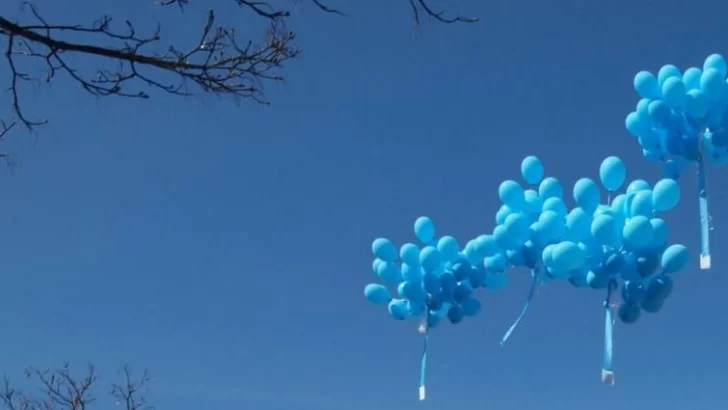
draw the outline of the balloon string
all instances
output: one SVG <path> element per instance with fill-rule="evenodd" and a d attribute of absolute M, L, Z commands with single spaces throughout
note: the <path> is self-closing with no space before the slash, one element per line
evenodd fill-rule
<path fill-rule="evenodd" d="M 707 187 L 704 162 L 701 154 L 698 159 L 697 164 L 698 167 L 697 172 L 698 196 L 699 201 L 701 245 L 700 264 L 700 269 L 705 270 L 710 269 L 711 265 L 710 242 L 710 233 L 708 208 Z"/>
<path fill-rule="evenodd" d="M 425 320 L 424 340 L 423 347 L 423 351 L 421 356 L 420 367 L 420 376 L 419 397 L 420 402 L 426 399 L 426 379 L 427 357 L 428 347 L 429 331 L 429 327 L 426 318 Z"/>
<path fill-rule="evenodd" d="M 523 307 L 521 312 L 515 321 L 506 332 L 501 341 L 501 346 L 505 344 L 527 312 L 531 303 L 531 302 L 535 295 L 538 288 L 540 282 L 539 275 L 539 268 L 534 268 L 531 272 L 532 277 L 532 281 L 526 301 Z"/>
<path fill-rule="evenodd" d="M 613 358 L 613 338 L 614 322 L 612 300 L 613 291 L 617 289 L 617 284 L 615 280 L 611 279 L 607 289 L 607 295 L 604 301 L 605 315 L 604 348 L 603 357 L 602 380 L 605 384 L 614 385 Z"/>

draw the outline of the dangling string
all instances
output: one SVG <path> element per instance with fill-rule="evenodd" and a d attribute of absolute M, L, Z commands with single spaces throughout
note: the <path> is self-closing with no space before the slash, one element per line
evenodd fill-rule
<path fill-rule="evenodd" d="M 537 267 L 531 270 L 532 280 L 529 292 L 525 303 L 520 314 L 515 321 L 507 331 L 503 337 L 501 342 L 501 346 L 505 344 L 527 312 L 532 301 L 538 289 L 540 283 L 539 272 L 539 268 Z"/>
<path fill-rule="evenodd" d="M 701 153 L 697 162 L 697 178 L 700 220 L 701 247 L 700 260 L 700 268 L 703 270 L 707 270 L 711 268 L 711 264 L 710 243 L 709 245 L 710 236 L 708 204 L 705 169 L 704 161 Z"/>
<path fill-rule="evenodd" d="M 424 338 L 423 349 L 421 357 L 420 368 L 419 400 L 424 401 L 426 397 L 426 377 L 427 359 L 428 345 L 429 331 L 428 320 L 427 315 L 430 313 L 426 313 L 425 319 L 424 319 L 419 328 L 420 332 L 424 334 Z"/>
<path fill-rule="evenodd" d="M 614 319 L 612 301 L 612 294 L 614 290 L 616 290 L 618 285 L 614 279 L 610 279 L 607 291 L 607 295 L 604 301 L 605 315 L 604 348 L 603 367 L 601 375 L 603 383 L 613 386 L 615 383 L 612 360 L 613 362 L 613 332 L 615 323 Z"/>

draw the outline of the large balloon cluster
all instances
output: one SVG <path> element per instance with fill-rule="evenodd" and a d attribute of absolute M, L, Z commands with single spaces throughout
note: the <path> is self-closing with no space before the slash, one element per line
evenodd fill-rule
<path fill-rule="evenodd" d="M 656 75 L 648 71 L 639 71 L 634 78 L 634 88 L 640 97 L 635 110 L 627 115 L 625 123 L 627 130 L 638 139 L 644 156 L 651 161 L 663 163 L 665 175 L 676 180 L 688 165 L 696 163 L 701 225 L 701 269 L 709 269 L 711 264 L 709 244 L 709 223 L 705 169 L 705 164 L 720 165 L 728 163 L 728 100 L 727 65 L 724 57 L 714 53 L 705 60 L 702 68 L 690 67 L 683 72 L 676 66 L 669 64 L 662 66 Z"/>

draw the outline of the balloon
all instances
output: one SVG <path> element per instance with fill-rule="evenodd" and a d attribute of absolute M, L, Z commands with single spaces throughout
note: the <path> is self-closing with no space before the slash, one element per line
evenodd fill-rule
<path fill-rule="evenodd" d="M 638 192 L 642 190 L 649 190 L 650 188 L 650 184 L 645 181 L 640 179 L 636 179 L 630 183 L 626 189 L 626 193 L 629 194 Z"/>
<path fill-rule="evenodd" d="M 573 194 L 576 204 L 588 212 L 593 213 L 596 209 L 599 203 L 600 195 L 598 186 L 594 181 L 588 178 L 580 178 L 575 184 L 573 190 Z"/>
<path fill-rule="evenodd" d="M 435 328 L 440 322 L 440 317 L 437 312 L 432 311 L 428 311 L 428 327 L 431 328 Z"/>
<path fill-rule="evenodd" d="M 680 188 L 676 181 L 672 179 L 662 179 L 655 184 L 652 193 L 652 201 L 656 210 L 660 212 L 671 210 L 678 204 L 680 197 Z"/>
<path fill-rule="evenodd" d="M 508 206 L 513 209 L 518 209 L 524 204 L 525 200 L 524 194 L 524 190 L 521 185 L 514 181 L 510 180 L 506 180 L 500 184 L 499 189 L 499 197 L 502 202 Z"/>
<path fill-rule="evenodd" d="M 544 174 L 544 168 L 542 163 L 538 157 L 534 156 L 528 156 L 522 161 L 521 166 L 521 173 L 524 180 L 530 185 L 535 185 L 539 183 L 543 178 Z"/>
<path fill-rule="evenodd" d="M 696 119 L 702 119 L 707 113 L 710 101 L 707 96 L 702 90 L 698 89 L 693 89 L 687 92 L 685 100 L 685 110 L 687 114 Z"/>
<path fill-rule="evenodd" d="M 653 240 L 651 244 L 650 243 L 650 248 L 657 250 L 661 250 L 667 242 L 668 234 L 668 229 L 667 225 L 663 219 L 657 218 L 651 218 L 650 222 L 653 228 Z"/>
<path fill-rule="evenodd" d="M 630 112 L 625 119 L 625 126 L 629 133 L 635 137 L 639 137 L 649 131 L 650 127 L 648 120 L 651 121 L 650 117 L 646 118 L 642 118 L 637 112 Z"/>
<path fill-rule="evenodd" d="M 656 313 L 660 311 L 664 303 L 664 299 L 654 299 L 646 298 L 640 305 L 643 311 L 650 313 Z"/>
<path fill-rule="evenodd" d="M 646 295 L 646 291 L 642 283 L 638 281 L 628 280 L 623 285 L 621 294 L 623 299 L 626 303 L 638 305 L 645 299 Z"/>
<path fill-rule="evenodd" d="M 702 69 L 695 67 L 690 67 L 684 72 L 683 77 L 683 81 L 686 85 L 691 91 L 700 89 L 700 79 L 702 75 Z"/>
<path fill-rule="evenodd" d="M 501 225 L 504 223 L 506 218 L 512 211 L 507 205 L 503 204 L 499 209 L 496 214 L 496 224 Z"/>
<path fill-rule="evenodd" d="M 452 324 L 457 324 L 461 322 L 464 316 L 464 312 L 461 306 L 457 305 L 453 305 L 449 310 L 447 314 L 448 318 Z"/>
<path fill-rule="evenodd" d="M 375 274 L 378 273 L 379 270 L 378 265 L 385 262 L 378 258 L 373 260 L 372 267 L 373 271 Z"/>
<path fill-rule="evenodd" d="M 630 214 L 633 216 L 637 216 L 639 215 L 649 217 L 653 215 L 655 209 L 655 205 L 653 203 L 653 195 L 651 191 L 647 190 L 643 190 L 633 194 L 631 198 L 630 207 Z"/>
<path fill-rule="evenodd" d="M 415 245 L 411 243 L 405 243 L 400 249 L 399 255 L 401 260 L 405 263 L 414 266 L 419 266 L 419 256 L 420 252 L 419 248 Z"/>
<path fill-rule="evenodd" d="M 546 236 L 546 239 L 556 239 L 560 238 L 563 233 L 565 228 L 564 221 L 564 217 L 551 210 L 546 210 L 541 214 L 539 218 L 539 222 L 543 227 L 543 232 Z"/>
<path fill-rule="evenodd" d="M 389 291 L 385 286 L 378 284 L 367 284 L 364 291 L 365 297 L 369 302 L 379 305 L 385 305 L 389 303 L 392 299 L 391 295 Z"/>
<path fill-rule="evenodd" d="M 651 242 L 654 235 L 654 231 L 649 219 L 643 216 L 635 216 L 628 221 L 625 225 L 622 232 L 623 239 L 625 244 L 632 249 L 641 249 L 647 247 Z"/>
<path fill-rule="evenodd" d="M 634 87 L 637 92 L 640 96 L 644 98 L 655 99 L 661 97 L 657 78 L 651 73 L 647 71 L 641 71 L 634 77 Z"/>
<path fill-rule="evenodd" d="M 475 243 L 479 253 L 482 253 L 483 256 L 492 256 L 499 252 L 500 249 L 494 236 L 490 235 L 481 235 L 477 237 Z"/>
<path fill-rule="evenodd" d="M 530 189 L 524 192 L 525 201 L 525 205 L 524 210 L 530 217 L 533 214 L 540 214 L 542 207 L 543 203 L 537 191 Z"/>
<path fill-rule="evenodd" d="M 558 244 L 553 248 L 552 255 L 554 266 L 559 272 L 569 272 L 569 271 L 581 268 L 585 261 L 585 256 L 583 251 L 576 243 L 565 241 Z"/>
<path fill-rule="evenodd" d="M 711 101 L 717 101 L 722 95 L 725 85 L 724 75 L 723 75 L 717 70 L 713 68 L 709 68 L 704 70 L 700 81 L 701 89 Z"/>
<path fill-rule="evenodd" d="M 660 299 L 664 300 L 672 293 L 673 287 L 673 282 L 670 276 L 664 274 L 660 274 L 653 277 L 649 279 L 647 283 L 646 290 L 646 299 Z"/>
<path fill-rule="evenodd" d="M 384 281 L 390 283 L 398 283 L 402 281 L 402 277 L 400 269 L 395 263 L 391 262 L 381 262 L 377 267 L 377 273 L 380 278 Z"/>
<path fill-rule="evenodd" d="M 669 77 L 662 85 L 662 93 L 665 101 L 672 109 L 680 109 L 684 107 L 686 103 L 686 95 L 687 89 L 681 78 L 677 77 Z"/>
<path fill-rule="evenodd" d="M 466 280 L 470 278 L 473 272 L 473 268 L 469 263 L 463 262 L 458 262 L 453 265 L 452 269 L 452 273 L 454 277 L 457 281 L 462 281 Z"/>
<path fill-rule="evenodd" d="M 673 117 L 672 116 L 672 112 L 669 106 L 663 101 L 659 100 L 655 100 L 650 103 L 648 107 L 649 117 L 657 124 L 664 127 L 669 128 L 672 124 Z"/>
<path fill-rule="evenodd" d="M 611 156 L 604 159 L 600 165 L 599 174 L 602 185 L 609 191 L 617 191 L 624 184 L 626 177 L 626 166 L 620 158 L 616 156 Z"/>
<path fill-rule="evenodd" d="M 660 259 L 658 255 L 652 254 L 648 254 L 637 257 L 636 261 L 636 265 L 637 271 L 641 277 L 645 278 L 655 273 L 660 265 Z"/>
<path fill-rule="evenodd" d="M 577 242 L 587 238 L 591 234 L 590 230 L 592 222 L 591 215 L 582 208 L 578 207 L 570 211 L 566 218 L 566 227 L 571 239 Z"/>
<path fill-rule="evenodd" d="M 726 62 L 723 56 L 719 54 L 713 54 L 706 58 L 704 65 L 704 70 L 713 69 L 719 72 L 721 76 L 725 77 L 727 72 L 726 66 Z"/>
<path fill-rule="evenodd" d="M 600 214 L 595 217 L 591 224 L 590 230 L 592 235 L 600 244 L 611 247 L 616 247 L 620 244 L 619 231 L 616 219 L 611 215 L 607 214 Z"/>
<path fill-rule="evenodd" d="M 418 239 L 424 244 L 430 244 L 434 240 L 435 232 L 435 228 L 434 223 L 429 217 L 423 216 L 418 218 L 415 222 L 414 227 L 415 234 Z"/>
<path fill-rule="evenodd" d="M 681 271 L 685 266 L 689 260 L 689 254 L 688 249 L 683 245 L 675 244 L 670 246 L 663 252 L 661 260 L 661 265 L 664 273 L 675 273 Z"/>
<path fill-rule="evenodd" d="M 663 87 L 666 82 L 671 78 L 681 78 L 682 75 L 679 69 L 675 65 L 669 64 L 665 64 L 658 72 L 658 83 L 660 87 Z"/>
<path fill-rule="evenodd" d="M 398 299 L 394 299 L 389 302 L 388 309 L 389 313 L 394 319 L 399 320 L 405 320 L 408 314 L 408 308 L 407 304 L 404 300 Z"/>
<path fill-rule="evenodd" d="M 372 250 L 374 254 L 377 258 L 382 260 L 386 262 L 392 262 L 396 261 L 397 257 L 397 251 L 395 246 L 390 240 L 383 238 L 378 238 L 373 241 L 372 246 Z"/>
<path fill-rule="evenodd" d="M 566 217 L 567 213 L 568 213 L 568 209 L 562 198 L 556 197 L 550 197 L 543 202 L 542 210 L 543 212 L 548 211 L 552 211 L 556 213 L 562 217 Z"/>
<path fill-rule="evenodd" d="M 452 261 L 456 259 L 460 251 L 460 247 L 457 241 L 454 237 L 450 236 L 443 236 L 438 240 L 437 245 L 437 249 L 439 253 L 444 261 Z"/>
<path fill-rule="evenodd" d="M 686 166 L 686 162 L 680 158 L 675 159 L 670 159 L 664 163 L 663 175 L 667 178 L 675 179 L 679 178 L 679 177 Z"/>
<path fill-rule="evenodd" d="M 518 213 L 513 213 L 508 216 L 503 226 L 504 226 L 508 234 L 513 240 L 519 244 L 521 244 L 527 240 L 529 236 L 529 226 L 530 224 L 528 218 L 522 214 Z"/>
<path fill-rule="evenodd" d="M 506 267 L 507 260 L 503 254 L 497 254 L 490 257 L 486 257 L 484 260 L 484 266 L 487 272 L 504 272 Z"/>
<path fill-rule="evenodd" d="M 399 296 L 410 301 L 422 303 L 426 301 L 427 297 L 426 290 L 422 287 L 421 283 L 417 283 L 404 281 L 400 283 L 397 290 Z"/>
<path fill-rule="evenodd" d="M 553 197 L 562 198 L 563 196 L 563 189 L 559 181 L 555 178 L 551 177 L 546 177 L 548 178 L 543 179 L 539 185 L 539 195 L 543 201 Z"/>
<path fill-rule="evenodd" d="M 476 316 L 480 312 L 481 308 L 481 304 L 476 298 L 470 298 L 463 301 L 461 305 L 464 315 L 471 317 Z"/>
<path fill-rule="evenodd" d="M 641 310 L 639 305 L 633 304 L 621 304 L 618 311 L 618 316 L 621 322 L 628 324 L 632 324 L 636 322 L 640 318 L 641 314 Z"/>
<path fill-rule="evenodd" d="M 416 282 L 422 280 L 422 270 L 419 264 L 419 260 L 417 260 L 417 265 L 410 265 L 404 262 L 401 266 L 401 272 L 402 280 L 412 282 Z"/>
<path fill-rule="evenodd" d="M 434 295 L 442 291 L 440 279 L 439 275 L 433 272 L 428 272 L 423 275 L 423 282 L 425 286 L 425 290 L 429 293 Z"/>
<path fill-rule="evenodd" d="M 596 270 L 592 270 L 587 273 L 587 281 L 590 287 L 594 289 L 604 289 L 608 286 L 610 279 L 609 275 L 602 271 Z"/>
<path fill-rule="evenodd" d="M 461 303 L 470 298 L 473 293 L 473 289 L 467 280 L 459 283 L 454 290 L 453 297 L 456 302 Z"/>
<path fill-rule="evenodd" d="M 497 225 L 493 231 L 493 235 L 499 247 L 503 249 L 516 249 L 519 245 L 516 238 L 512 237 L 509 233 L 507 228 L 503 225 Z"/>
<path fill-rule="evenodd" d="M 441 262 L 441 256 L 436 248 L 432 246 L 425 246 L 420 253 L 420 263 L 423 268 L 427 271 L 435 271 L 440 266 Z"/>

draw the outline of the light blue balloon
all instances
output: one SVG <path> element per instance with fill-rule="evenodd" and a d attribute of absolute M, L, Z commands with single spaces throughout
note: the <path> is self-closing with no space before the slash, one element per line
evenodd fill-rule
<path fill-rule="evenodd" d="M 497 243 L 496 239 L 491 235 L 481 235 L 476 238 L 475 243 L 476 248 L 479 254 L 483 255 L 483 257 L 492 256 L 500 252 L 500 248 Z"/>
<path fill-rule="evenodd" d="M 524 192 L 525 199 L 525 203 L 524 212 L 531 216 L 535 214 L 536 217 L 542 210 L 543 201 L 541 199 L 537 191 L 529 189 Z"/>
<path fill-rule="evenodd" d="M 656 99 L 661 97 L 657 77 L 653 74 L 647 71 L 640 71 L 635 75 L 633 84 L 636 92 L 643 98 Z"/>
<path fill-rule="evenodd" d="M 613 198 L 610 205 L 612 212 L 620 215 L 625 216 L 625 211 L 624 213 L 626 201 L 627 198 L 625 194 L 619 194 Z"/>
<path fill-rule="evenodd" d="M 662 93 L 665 101 L 672 109 L 681 109 L 685 107 L 687 89 L 681 78 L 677 77 L 669 77 L 662 85 Z"/>
<path fill-rule="evenodd" d="M 488 273 L 495 272 L 504 272 L 507 266 L 507 261 L 506 257 L 502 254 L 498 254 L 493 256 L 484 258 L 483 265 Z"/>
<path fill-rule="evenodd" d="M 704 118 L 708 110 L 710 102 L 706 94 L 701 89 L 692 89 L 687 92 L 685 102 L 685 112 L 694 119 L 700 119 Z"/>
<path fill-rule="evenodd" d="M 605 289 L 608 285 L 610 280 L 610 276 L 604 272 L 600 270 L 592 270 L 587 273 L 587 281 L 589 286 L 594 289 Z"/>
<path fill-rule="evenodd" d="M 623 161 L 618 156 L 609 156 L 602 161 L 599 171 L 600 181 L 607 191 L 614 192 L 621 188 L 625 181 L 626 177 L 626 167 Z"/>
<path fill-rule="evenodd" d="M 379 265 L 385 262 L 380 259 L 376 258 L 373 262 L 372 265 L 372 269 L 375 274 L 378 274 L 379 270 Z"/>
<path fill-rule="evenodd" d="M 590 229 L 592 221 L 592 216 L 581 207 L 576 207 L 570 211 L 566 218 L 566 226 L 569 239 L 578 242 L 590 236 Z"/>
<path fill-rule="evenodd" d="M 496 213 L 496 224 L 501 225 L 504 223 L 508 215 L 513 212 L 507 205 L 503 204 Z"/>
<path fill-rule="evenodd" d="M 529 228 L 530 224 L 528 219 L 525 215 L 518 213 L 512 213 L 507 217 L 505 222 L 503 226 L 505 227 L 509 235 L 516 243 L 521 244 L 529 239 Z"/>
<path fill-rule="evenodd" d="M 642 311 L 639 305 L 628 303 L 624 303 L 619 306 L 617 315 L 622 323 L 627 324 L 633 324 L 637 322 L 641 316 Z"/>
<path fill-rule="evenodd" d="M 599 186 L 592 180 L 588 178 L 580 178 L 575 184 L 573 190 L 573 196 L 577 205 L 590 213 L 594 212 L 599 204 L 600 198 Z"/>
<path fill-rule="evenodd" d="M 451 262 L 455 260 L 458 256 L 460 251 L 460 247 L 457 241 L 454 237 L 450 236 L 443 236 L 438 240 L 437 245 L 437 249 L 443 261 L 447 262 Z"/>
<path fill-rule="evenodd" d="M 673 120 L 671 108 L 664 101 L 660 100 L 655 100 L 650 103 L 648 109 L 650 117 L 654 123 L 664 127 L 671 127 Z"/>
<path fill-rule="evenodd" d="M 552 211 L 558 214 L 559 216 L 564 217 L 568 214 L 568 209 L 565 203 L 562 198 L 556 197 L 550 197 L 543 202 L 542 208 L 542 212 Z"/>
<path fill-rule="evenodd" d="M 677 180 L 685 169 L 687 165 L 687 161 L 682 158 L 674 158 L 666 161 L 663 168 L 663 175 L 664 177 Z"/>
<path fill-rule="evenodd" d="M 542 261 L 544 266 L 547 267 L 552 267 L 554 264 L 554 260 L 553 253 L 556 246 L 556 244 L 548 244 L 543 250 L 541 256 Z"/>
<path fill-rule="evenodd" d="M 407 264 L 414 266 L 419 266 L 419 259 L 420 249 L 414 244 L 410 243 L 406 243 L 401 246 L 399 254 L 402 261 Z"/>
<path fill-rule="evenodd" d="M 422 282 L 414 282 L 402 281 L 398 286 L 398 295 L 403 298 L 415 303 L 422 304 L 426 302 L 427 294 L 422 286 Z"/>
<path fill-rule="evenodd" d="M 441 265 L 442 261 L 441 256 L 436 247 L 430 246 L 426 246 L 421 250 L 420 255 L 420 264 L 426 272 L 433 272 L 439 269 Z"/>
<path fill-rule="evenodd" d="M 713 68 L 704 69 L 701 79 L 701 90 L 705 93 L 709 100 L 714 102 L 719 100 L 722 96 L 723 91 L 725 87 L 725 76 L 717 70 Z"/>
<path fill-rule="evenodd" d="M 521 164 L 521 173 L 524 180 L 530 185 L 536 185 L 543 179 L 544 175 L 544 167 L 541 161 L 538 157 L 534 156 L 529 156 L 524 158 Z"/>
<path fill-rule="evenodd" d="M 628 220 L 623 229 L 622 233 L 624 242 L 630 250 L 640 250 L 649 246 L 653 239 L 654 235 L 654 231 L 649 219 L 644 216 L 636 216 Z"/>
<path fill-rule="evenodd" d="M 679 202 L 681 192 L 678 183 L 672 179 L 662 179 L 655 184 L 652 193 L 652 201 L 656 210 L 660 212 L 668 211 L 674 208 Z"/>
<path fill-rule="evenodd" d="M 647 190 L 651 189 L 651 187 L 649 183 L 641 179 L 636 179 L 630 183 L 626 189 L 626 193 L 629 194 L 638 192 L 643 190 Z"/>
<path fill-rule="evenodd" d="M 620 244 L 619 229 L 616 219 L 612 215 L 606 214 L 596 215 L 592 222 L 590 229 L 592 235 L 599 244 L 610 247 L 616 247 Z"/>
<path fill-rule="evenodd" d="M 516 238 L 512 237 L 509 233 L 507 228 L 503 225 L 497 225 L 493 231 L 493 236 L 500 248 L 505 250 L 512 249 L 516 249 L 519 245 Z"/>
<path fill-rule="evenodd" d="M 652 151 L 657 151 L 661 152 L 662 148 L 662 143 L 660 134 L 655 131 L 650 129 L 638 138 L 638 141 L 643 150 Z"/>
<path fill-rule="evenodd" d="M 625 126 L 627 130 L 631 135 L 635 137 L 639 137 L 645 134 L 650 128 L 650 122 L 646 121 L 636 112 L 631 112 L 626 116 L 625 121 Z"/>
<path fill-rule="evenodd" d="M 564 216 L 560 215 L 555 212 L 550 210 L 546 210 L 540 215 L 539 219 L 539 223 L 542 225 L 544 234 L 546 235 L 546 239 L 553 240 L 559 239 L 563 236 L 565 229 L 565 220 Z"/>
<path fill-rule="evenodd" d="M 384 261 L 377 266 L 377 275 L 384 281 L 392 284 L 401 282 L 403 278 L 399 267 L 395 263 L 391 262 L 384 262 Z"/>
<path fill-rule="evenodd" d="M 663 87 L 666 82 L 671 78 L 682 78 L 682 74 L 679 69 L 679 68 L 674 65 L 670 64 L 665 64 L 667 65 L 662 66 L 657 75 L 658 79 L 658 83 L 660 87 Z"/>
<path fill-rule="evenodd" d="M 646 295 L 646 290 L 642 283 L 642 281 L 638 280 L 629 280 L 624 283 L 621 294 L 622 298 L 625 302 L 638 305 L 645 299 Z"/>
<path fill-rule="evenodd" d="M 673 288 L 673 281 L 670 276 L 663 274 L 659 274 L 649 278 L 646 282 L 646 300 L 655 300 L 659 299 L 664 300 L 671 295 Z"/>
<path fill-rule="evenodd" d="M 366 299 L 370 302 L 379 305 L 387 305 L 392 299 L 391 293 L 389 291 L 385 286 L 378 284 L 372 284 L 367 284 L 364 290 L 364 294 Z"/>
<path fill-rule="evenodd" d="M 506 180 L 500 184 L 498 193 L 501 201 L 512 209 L 519 209 L 523 206 L 525 202 L 524 189 L 520 184 L 512 180 Z"/>
<path fill-rule="evenodd" d="M 403 263 L 400 268 L 402 279 L 409 282 L 417 282 L 422 280 L 423 276 L 423 271 L 419 264 L 419 258 L 417 261 L 417 265 L 411 265 L 407 263 Z"/>
<path fill-rule="evenodd" d="M 397 260 L 397 250 L 394 244 L 390 240 L 383 238 L 378 238 L 373 241 L 372 246 L 372 251 L 377 258 L 382 260 L 386 262 L 393 262 Z"/>
<path fill-rule="evenodd" d="M 556 178 L 552 177 L 548 177 L 543 179 L 539 185 L 539 195 L 543 201 L 553 197 L 559 198 L 563 198 L 563 189 L 561 183 Z"/>
<path fill-rule="evenodd" d="M 579 269 L 585 264 L 585 256 L 583 251 L 575 242 L 564 241 L 554 246 L 552 253 L 553 262 L 555 270 L 560 273 L 568 273 L 573 270 Z"/>
<path fill-rule="evenodd" d="M 430 218 L 425 216 L 421 216 L 415 221 L 414 228 L 414 232 L 419 241 L 425 244 L 430 244 L 434 240 L 435 236 L 435 227 L 434 223 Z"/>
<path fill-rule="evenodd" d="M 727 68 L 726 61 L 721 54 L 713 54 L 706 58 L 704 65 L 704 70 L 713 69 L 719 72 L 722 76 L 726 76 Z"/>
<path fill-rule="evenodd" d="M 670 246 L 663 252 L 661 260 L 661 265 L 664 273 L 676 273 L 682 270 L 688 262 L 690 258 L 688 249 L 683 245 L 675 244 Z"/>
<path fill-rule="evenodd" d="M 389 302 L 388 309 L 389 313 L 391 317 L 397 320 L 404 320 L 407 318 L 409 311 L 406 301 L 399 299 L 393 299 Z"/>
<path fill-rule="evenodd" d="M 655 207 L 653 200 L 653 195 L 652 191 L 648 190 L 644 190 L 633 194 L 629 203 L 630 205 L 630 216 L 640 216 L 652 217 L 654 213 Z"/>
<path fill-rule="evenodd" d="M 700 90 L 700 79 L 702 75 L 702 69 L 695 67 L 690 67 L 684 72 L 683 77 L 683 81 L 689 90 Z"/>
<path fill-rule="evenodd" d="M 664 220 L 660 218 L 651 218 L 650 222 L 653 228 L 653 239 L 650 245 L 650 249 L 662 249 L 666 245 L 669 233 L 669 229 L 668 226 Z"/>

